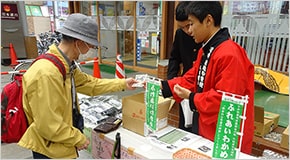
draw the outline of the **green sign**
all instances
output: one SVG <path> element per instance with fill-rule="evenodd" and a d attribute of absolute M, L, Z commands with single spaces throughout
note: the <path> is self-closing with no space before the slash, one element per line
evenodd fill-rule
<path fill-rule="evenodd" d="M 217 125 L 216 130 L 214 142 L 213 154 L 212 158 L 231 159 L 236 159 L 236 149 L 238 148 L 237 143 L 238 145 L 238 134 L 237 134 L 240 130 L 241 114 L 242 116 L 244 102 L 240 99 L 238 99 L 231 96 L 223 95 L 222 101 L 221 102 Z"/>
<path fill-rule="evenodd" d="M 40 6 L 28 6 L 30 7 L 31 15 L 34 16 L 42 16 L 42 12 L 40 8 Z"/>
<path fill-rule="evenodd" d="M 153 82 L 148 81 L 146 85 L 145 101 L 146 107 L 146 124 L 150 130 L 155 131 L 157 130 L 157 119 L 158 105 L 158 101 L 159 95 L 160 85 Z"/>
<path fill-rule="evenodd" d="M 31 16 L 31 12 L 29 6 L 25 5 L 25 9 L 26 13 L 27 16 Z"/>

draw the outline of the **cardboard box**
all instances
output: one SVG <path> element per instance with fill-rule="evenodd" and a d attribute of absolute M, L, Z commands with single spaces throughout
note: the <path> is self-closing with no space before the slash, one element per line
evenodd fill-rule
<path fill-rule="evenodd" d="M 282 136 L 282 137 L 280 145 L 283 149 L 284 148 L 289 149 L 289 124 L 288 127 L 283 131 Z"/>
<path fill-rule="evenodd" d="M 265 119 L 264 116 L 264 109 L 263 107 L 255 106 L 255 119 L 254 126 L 255 128 L 254 133 L 255 135 L 263 137 L 264 136 L 269 133 L 273 130 L 274 122 L 273 120 L 269 119 Z"/>
<path fill-rule="evenodd" d="M 264 119 L 264 122 L 256 122 L 256 121 L 254 122 L 255 132 L 254 130 L 255 135 L 262 137 L 271 132 L 271 126 L 273 125 L 273 121 L 272 120 Z"/>
<path fill-rule="evenodd" d="M 144 92 L 136 94 L 125 97 L 122 98 L 122 113 L 123 127 L 134 132 L 143 136 L 147 134 L 147 131 L 145 123 L 146 113 L 146 109 L 144 101 Z M 157 121 L 157 126 L 158 130 L 162 129 L 168 125 L 168 113 L 174 103 L 174 100 L 168 98 L 164 99 L 164 98 L 160 96 L 159 99 L 158 104 Z"/>
<path fill-rule="evenodd" d="M 25 46 L 27 57 L 27 58 L 32 59 L 36 58 L 38 55 L 37 40 L 35 36 L 26 36 L 25 39 Z"/>
<path fill-rule="evenodd" d="M 115 139 L 114 139 L 107 134 L 111 134 L 110 133 L 106 134 L 100 133 L 93 130 L 92 133 L 92 140 L 91 138 L 92 144 L 92 157 L 95 159 L 115 159 L 113 158 L 112 158 L 112 154 L 114 147 Z M 135 148 L 131 147 L 127 145 L 126 147 L 122 144 L 126 142 L 121 142 L 121 154 L 121 159 L 143 159 L 145 158 L 135 153 Z M 127 136 L 122 133 L 121 132 L 121 137 L 122 137 L 121 141 L 122 141 L 125 136 Z M 115 132 L 113 132 L 114 134 L 115 136 Z"/>
<path fill-rule="evenodd" d="M 280 119 L 280 114 L 278 114 L 270 112 L 264 111 L 264 118 L 266 119 L 273 120 L 274 123 L 273 128 L 274 129 L 278 127 L 279 117 Z"/>

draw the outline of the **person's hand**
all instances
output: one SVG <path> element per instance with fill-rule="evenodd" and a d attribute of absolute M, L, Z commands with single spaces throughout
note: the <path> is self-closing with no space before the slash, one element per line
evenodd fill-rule
<path fill-rule="evenodd" d="M 190 96 L 191 91 L 185 88 L 180 86 L 181 85 L 176 84 L 174 87 L 174 92 L 180 97 L 184 99 L 189 99 L 189 94 Z"/>
<path fill-rule="evenodd" d="M 128 90 L 132 90 L 136 89 L 136 87 L 132 87 L 133 84 L 138 82 L 136 79 L 132 78 L 127 78 L 126 81 L 126 85 Z"/>
<path fill-rule="evenodd" d="M 143 89 L 146 89 L 146 86 L 147 82 L 146 81 L 142 82 L 143 85 Z"/>
<path fill-rule="evenodd" d="M 142 81 L 143 87 L 143 89 L 146 89 L 147 82 L 145 80 L 143 83 Z M 162 90 L 163 89 L 162 84 L 160 81 L 160 89 Z"/>
<path fill-rule="evenodd" d="M 78 147 L 77 148 L 78 151 L 85 149 L 87 149 L 90 143 L 89 139 L 86 140 L 86 141 L 82 146 Z"/>

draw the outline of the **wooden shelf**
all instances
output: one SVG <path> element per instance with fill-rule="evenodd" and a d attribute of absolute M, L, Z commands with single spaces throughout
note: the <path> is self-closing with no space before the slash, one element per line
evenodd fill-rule
<path fill-rule="evenodd" d="M 254 136 L 253 140 L 252 155 L 257 157 L 262 156 L 264 150 L 267 149 L 268 149 L 281 154 L 286 156 L 289 157 L 289 150 L 284 148 L 281 148 L 279 143 L 278 143 L 264 139 L 264 138 L 256 136 Z M 285 128 L 281 127 L 279 127 L 275 129 L 274 128 L 274 132 L 281 133 L 283 132 Z"/>

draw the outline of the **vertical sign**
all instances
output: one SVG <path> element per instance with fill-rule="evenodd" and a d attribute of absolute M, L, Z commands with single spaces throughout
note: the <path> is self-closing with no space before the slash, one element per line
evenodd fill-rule
<path fill-rule="evenodd" d="M 157 129 L 157 119 L 158 105 L 158 101 L 159 95 L 160 85 L 153 82 L 148 81 L 146 85 L 145 101 L 146 107 L 146 124 L 149 129 L 153 131 L 156 131 Z"/>
<path fill-rule="evenodd" d="M 145 15 L 146 9 L 143 4 L 143 2 L 138 2 L 139 4 L 139 8 L 136 9 L 139 10 L 138 14 L 137 15 L 141 16 Z"/>
<path fill-rule="evenodd" d="M 152 33 L 151 36 L 151 54 L 156 54 L 157 52 L 157 33 Z"/>
<path fill-rule="evenodd" d="M 241 118 L 243 111 L 243 105 L 244 105 L 243 101 L 232 96 L 223 95 L 222 98 L 218 119 L 214 141 L 213 158 L 230 159 L 236 159 L 236 152 L 238 141 L 238 133 L 240 130 L 240 126 Z"/>
<path fill-rule="evenodd" d="M 136 56 L 137 61 L 139 61 L 140 63 L 141 59 L 141 39 L 137 39 L 137 46 L 136 53 L 137 51 Z"/>

